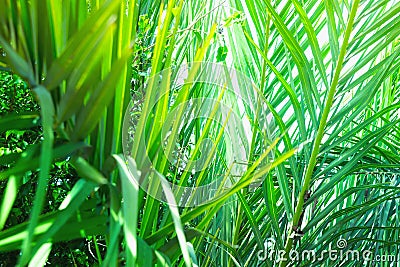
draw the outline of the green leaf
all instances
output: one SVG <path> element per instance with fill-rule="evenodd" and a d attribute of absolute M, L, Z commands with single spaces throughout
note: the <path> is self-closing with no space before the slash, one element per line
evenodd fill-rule
<path fill-rule="evenodd" d="M 49 175 L 53 154 L 53 143 L 54 139 L 53 124 L 53 120 L 55 112 L 53 102 L 50 94 L 43 86 L 39 86 L 33 90 L 37 95 L 41 109 L 41 113 L 43 129 L 44 140 L 41 146 L 40 167 L 40 174 L 30 220 L 27 232 L 27 236 L 22 245 L 20 261 L 20 264 L 25 265 L 29 260 L 31 256 L 31 243 L 33 239 L 34 231 L 39 221 L 39 216 L 41 213 L 43 208 L 48 182 Z"/>
<path fill-rule="evenodd" d="M 218 49 L 217 56 L 216 58 L 217 62 L 225 61 L 225 60 L 227 56 L 228 50 L 227 46 L 223 45 L 225 46 L 220 46 Z"/>

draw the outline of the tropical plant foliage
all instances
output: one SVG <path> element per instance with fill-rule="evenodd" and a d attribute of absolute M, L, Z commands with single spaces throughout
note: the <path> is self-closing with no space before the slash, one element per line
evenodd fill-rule
<path fill-rule="evenodd" d="M 0 4 L 1 119 L 0 124 L 0 262 L 34 266 L 55 263 L 60 256 L 76 265 L 179 266 L 360 266 L 365 263 L 344 258 L 333 259 L 322 252 L 346 240 L 343 251 L 372 251 L 373 255 L 399 255 L 400 101 L 400 2 L 389 0 L 303 0 L 274 1 L 268 0 L 190 1 L 34 0 L 2 0 Z M 209 106 L 209 118 L 184 117 L 181 108 L 195 100 L 206 98 L 230 107 L 242 115 L 234 130 L 242 143 L 249 140 L 247 158 L 236 163 L 243 167 L 239 177 L 234 177 L 229 160 L 235 156 L 229 146 L 239 146 L 223 134 L 224 124 L 213 123 L 221 117 L 216 106 Z M 253 83 L 251 88 L 241 87 L 241 93 L 249 95 L 251 109 L 228 92 L 229 83 L 219 86 L 196 83 L 195 79 L 203 65 L 191 64 L 200 61 L 218 64 L 223 71 L 236 70 Z M 229 190 L 219 190 L 204 204 L 178 208 L 179 198 L 171 198 L 167 181 L 184 187 L 210 183 L 217 177 L 223 177 L 231 182 Z M 175 79 L 174 69 L 185 64 L 189 66 L 184 86 L 174 88 L 167 85 L 161 92 L 157 84 L 160 76 Z M 206 155 L 202 149 L 206 139 L 212 140 L 215 149 L 208 152 L 203 168 L 195 173 L 181 165 L 176 150 L 190 163 Z M 80 261 L 66 257 L 60 245 L 83 239 L 89 250 L 78 244 Z M 275 250 L 286 250 L 286 259 L 263 259 L 258 256 L 269 247 L 272 237 Z M 313 250 L 320 258 L 297 261 L 287 256 L 294 251 L 300 253 Z M 162 202 L 147 192 L 163 192 L 168 201 Z M 163 126 L 169 123 L 169 138 L 164 145 Z M 150 178 L 147 187 L 139 187 L 137 181 L 145 177 Z M 123 132 L 125 120 L 134 121 L 134 126 Z M 177 110 L 177 117 L 171 122 L 168 116 Z M 122 146 L 129 137 L 133 139 L 127 148 Z M 261 180 L 261 185 L 253 187 L 252 182 Z"/>

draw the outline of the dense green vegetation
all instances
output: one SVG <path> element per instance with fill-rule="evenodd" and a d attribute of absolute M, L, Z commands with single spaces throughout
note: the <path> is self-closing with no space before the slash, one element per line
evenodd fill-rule
<path fill-rule="evenodd" d="M 3 0 L 0 6 L 0 266 L 42 266 L 47 264 L 81 266 L 395 266 L 399 259 L 400 131 L 400 2 L 389 0 L 224 1 L 145 1 L 79 0 L 61 1 L 45 0 L 19 1 Z M 342 253 L 335 259 L 325 251 L 335 250 Z M 361 255 L 356 259 L 342 256 L 357 253 Z M 314 252 L 315 258 L 298 256 Z M 278 250 L 286 259 L 278 258 Z"/>
<path fill-rule="evenodd" d="M 1 83 L 0 93 L 2 101 L 1 116 L 21 114 L 38 114 L 39 108 L 30 89 L 17 75 L 4 71 L 1 72 L 0 85 Z M 49 187 L 47 191 L 46 200 L 43 212 L 48 212 L 56 210 L 78 179 L 78 177 L 72 166 L 66 161 L 59 161 L 52 165 L 49 177 Z M 20 181 L 19 190 L 15 200 L 14 206 L 11 211 L 4 226 L 4 230 L 29 220 L 29 213 L 34 199 L 38 174 L 38 170 L 33 170 L 25 173 Z M 87 247 L 91 239 L 89 236 L 87 240 L 81 239 L 55 244 L 52 254 L 49 255 L 49 261 L 53 264 L 76 264 L 80 266 L 91 266 L 98 261 L 91 257 Z M 1 133 L 0 155 L 5 156 L 20 153 L 29 147 L 40 142 L 41 134 L 40 122 L 38 117 L 37 126 L 27 129 L 9 130 Z M 0 253 L 0 257 L 2 266 L 12 266 L 16 265 L 18 258 L 18 251 Z M 0 195 L 4 195 L 7 181 L 3 180 L 0 183 Z M 7 166 L 1 166 L 3 172 Z"/>

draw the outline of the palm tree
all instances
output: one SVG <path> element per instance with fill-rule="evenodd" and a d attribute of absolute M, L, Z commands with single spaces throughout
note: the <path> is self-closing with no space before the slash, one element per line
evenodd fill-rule
<path fill-rule="evenodd" d="M 2 117 L 0 131 L 35 127 L 39 117 L 43 137 L 39 145 L 32 144 L 24 152 L 7 155 L 0 162 L 6 169 L 0 173 L 0 180 L 7 181 L 0 209 L 0 252 L 20 250 L 19 265 L 44 265 L 55 242 L 91 237 L 96 248 L 95 256 L 100 265 L 157 266 L 280 266 L 361 265 L 363 251 L 370 255 L 398 255 L 398 187 L 400 138 L 399 127 L 399 3 L 390 0 L 260 1 L 110 1 L 6 1 L 0 3 L 0 46 L 4 52 L 0 61 L 2 69 L 15 72 L 27 82 L 39 101 L 40 112 Z M 56 211 L 43 214 L 52 163 L 69 161 L 79 177 Z M 21 187 L 21 179 L 28 171 L 40 169 L 29 221 L 3 230 Z M 345 254 L 361 252 L 359 262 L 349 257 L 333 257 L 325 251 L 334 249 Z M 100 253 L 97 240 L 105 236 L 106 254 Z M 285 259 L 276 257 L 280 250 Z"/>

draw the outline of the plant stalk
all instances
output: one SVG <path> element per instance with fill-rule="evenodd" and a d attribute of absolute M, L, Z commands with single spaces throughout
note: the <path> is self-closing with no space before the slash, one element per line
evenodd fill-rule
<path fill-rule="evenodd" d="M 292 220 L 292 227 L 289 228 L 285 249 L 285 255 L 284 259 L 281 259 L 280 266 L 283 267 L 287 265 L 288 261 L 287 257 L 293 246 L 293 237 L 292 239 L 293 228 L 298 226 L 301 215 L 303 211 L 304 203 L 304 197 L 309 188 L 314 168 L 316 166 L 316 162 L 327 121 L 333 102 L 344 60 L 349 40 L 357 10 L 360 0 L 355 0 L 352 6 L 350 15 L 343 42 L 331 86 L 329 90 L 325 107 L 323 111 L 318 130 L 314 143 L 312 153 L 308 164 L 303 186 L 299 195 L 296 208 L 295 209 L 295 213 Z"/>

